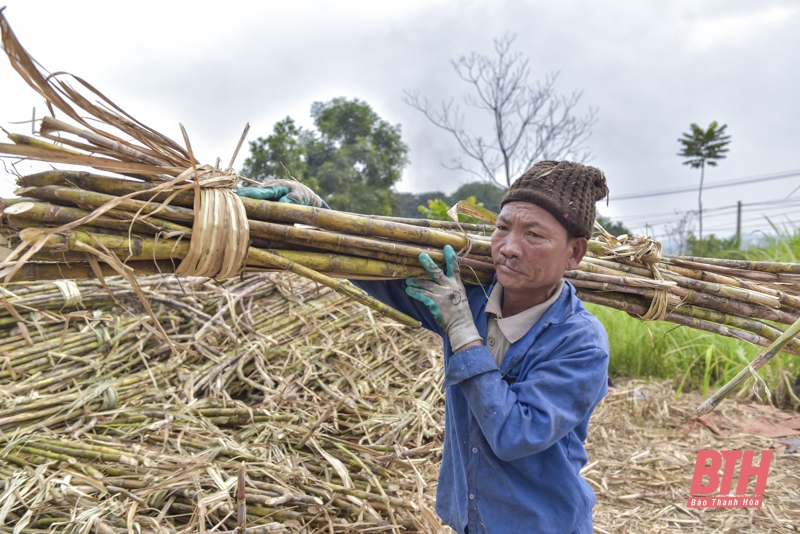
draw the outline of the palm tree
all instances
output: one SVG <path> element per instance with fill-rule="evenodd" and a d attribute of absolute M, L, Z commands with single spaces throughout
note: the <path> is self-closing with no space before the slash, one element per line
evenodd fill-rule
<path fill-rule="evenodd" d="M 731 136 L 724 134 L 728 124 L 720 126 L 714 120 L 705 131 L 695 123 L 690 124 L 691 133 L 684 133 L 678 140 L 683 146 L 678 155 L 687 158 L 682 164 L 701 169 L 701 175 L 698 200 L 699 224 L 699 239 L 701 253 L 703 243 L 702 220 L 702 193 L 705 165 L 716 166 L 718 159 L 725 159 L 725 154 L 730 150 L 726 147 L 731 141 Z"/>

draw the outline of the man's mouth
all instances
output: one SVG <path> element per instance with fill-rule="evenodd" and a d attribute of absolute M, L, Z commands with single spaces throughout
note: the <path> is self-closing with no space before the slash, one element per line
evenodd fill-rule
<path fill-rule="evenodd" d="M 519 274 L 519 271 L 516 270 L 510 267 L 505 264 L 498 264 L 497 269 L 500 270 L 513 274 Z"/>

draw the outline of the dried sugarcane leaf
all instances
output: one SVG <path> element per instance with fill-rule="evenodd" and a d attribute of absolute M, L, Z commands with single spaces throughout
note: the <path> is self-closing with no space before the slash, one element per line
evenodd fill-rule
<path fill-rule="evenodd" d="M 494 225 L 496 224 L 498 215 L 490 210 L 481 206 L 463 201 L 459 201 L 447 211 L 448 216 L 455 222 L 459 223 L 458 215 L 462 214 L 476 218 Z"/>

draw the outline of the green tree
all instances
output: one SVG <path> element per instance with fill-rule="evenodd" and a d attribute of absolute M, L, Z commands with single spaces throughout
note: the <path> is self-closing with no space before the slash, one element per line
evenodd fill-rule
<path fill-rule="evenodd" d="M 250 142 L 251 155 L 244 162 L 242 174 L 256 180 L 263 181 L 273 177 L 285 177 L 287 173 L 315 190 L 318 185 L 314 179 L 306 176 L 308 170 L 306 145 L 308 134 L 295 124 L 294 120 L 289 116 L 276 123 L 273 128 L 273 134 L 265 138 L 259 138 L 255 141 Z"/>
<path fill-rule="evenodd" d="M 260 181 L 272 176 L 283 177 L 287 172 L 313 189 L 334 209 L 360 213 L 390 215 L 400 209 L 391 188 L 401 178 L 402 170 L 408 162 L 408 147 L 402 142 L 400 126 L 390 124 L 379 117 L 368 104 L 357 99 L 335 98 L 328 102 L 315 102 L 310 110 L 316 129 L 308 130 L 296 126 L 293 120 L 289 117 L 275 124 L 272 135 L 250 143 L 251 155 L 245 162 L 243 174 Z"/>
<path fill-rule="evenodd" d="M 700 246 L 700 255 L 702 255 L 703 240 L 702 221 L 702 193 L 705 165 L 716 166 L 718 159 L 724 159 L 729 150 L 727 146 L 731 141 L 731 136 L 724 134 L 728 124 L 719 126 L 717 121 L 713 121 L 706 130 L 694 123 L 690 125 L 691 132 L 682 134 L 678 141 L 682 146 L 678 155 L 687 159 L 682 163 L 693 168 L 700 168 L 701 172 L 698 200 L 699 235 L 698 242 Z"/>

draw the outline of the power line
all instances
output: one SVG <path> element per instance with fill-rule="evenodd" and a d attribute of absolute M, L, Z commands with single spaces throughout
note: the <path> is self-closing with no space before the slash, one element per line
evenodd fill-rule
<path fill-rule="evenodd" d="M 787 178 L 796 176 L 800 176 L 800 170 L 794 170 L 775 174 L 755 176 L 738 179 L 710 183 L 704 186 L 704 189 L 714 189 L 762 182 Z M 677 188 L 622 195 L 614 197 L 609 196 L 609 201 L 628 200 L 685 193 L 698 191 L 698 187 L 685 187 L 681 188 Z"/>
<path fill-rule="evenodd" d="M 742 203 L 742 212 L 750 212 L 760 210 L 766 211 L 777 209 L 783 209 L 795 206 L 800 206 L 800 198 L 793 198 L 787 199 L 785 197 L 778 199 L 748 203 Z M 641 214 L 633 216 L 618 216 L 616 219 L 626 224 L 635 224 L 638 222 L 648 222 L 652 224 L 657 224 L 656 222 L 666 217 L 665 221 L 670 221 L 675 219 L 675 217 L 687 213 L 687 211 L 677 211 L 648 214 Z M 707 217 L 711 218 L 728 215 L 735 213 L 738 207 L 737 204 L 734 204 L 725 206 L 703 209 L 704 219 Z"/>
<path fill-rule="evenodd" d="M 746 218 L 742 222 L 742 229 L 751 232 L 771 228 L 769 222 L 777 226 L 789 224 L 791 225 L 800 226 L 800 218 L 795 219 L 800 215 L 797 211 L 791 211 L 768 215 L 762 214 L 758 216 Z M 734 222 L 727 224 L 723 221 L 719 221 L 716 225 L 710 225 L 704 229 L 704 233 L 710 234 L 732 232 L 736 230 L 736 223 Z M 637 229 L 644 229 L 646 225 L 650 233 L 659 229 L 664 231 L 668 237 L 669 233 L 665 227 L 666 224 L 671 221 L 653 222 L 638 224 L 629 224 L 628 227 L 635 231 Z"/>
<path fill-rule="evenodd" d="M 675 213 L 670 216 L 655 218 L 625 219 L 620 220 L 625 224 L 630 225 L 647 223 L 654 225 L 673 221 L 686 212 Z M 800 206 L 800 202 L 796 204 L 788 204 L 777 205 L 770 207 L 756 207 L 748 209 L 742 208 L 742 213 L 756 213 L 765 214 L 772 211 L 779 210 L 784 210 L 791 207 Z M 736 208 L 715 213 L 708 215 L 704 212 L 703 220 L 725 217 L 732 217 L 736 212 Z"/>
<path fill-rule="evenodd" d="M 742 222 L 743 225 L 750 224 L 758 222 L 763 223 L 770 221 L 776 224 L 787 222 L 793 222 L 792 217 L 797 217 L 800 215 L 796 212 L 785 212 L 769 215 L 762 215 L 745 219 Z M 731 226 L 730 224 L 728 225 L 724 225 L 724 227 Z M 789 221 L 785 220 L 789 217 Z M 733 224 L 734 228 L 735 224 Z"/>
<path fill-rule="evenodd" d="M 758 227 L 752 230 L 757 230 L 768 225 L 770 221 L 777 226 L 785 224 L 791 224 L 796 225 L 800 220 L 789 218 L 798 216 L 797 212 L 787 212 L 771 215 L 767 221 L 767 217 L 760 217 L 750 218 L 742 221 L 742 227 L 749 226 L 754 226 L 759 222 Z M 724 224 L 716 226 L 712 226 L 707 230 L 709 234 L 715 232 L 732 231 L 736 229 L 736 223 L 731 224 Z M 704 227 L 704 233 L 706 233 L 706 229 Z"/>

